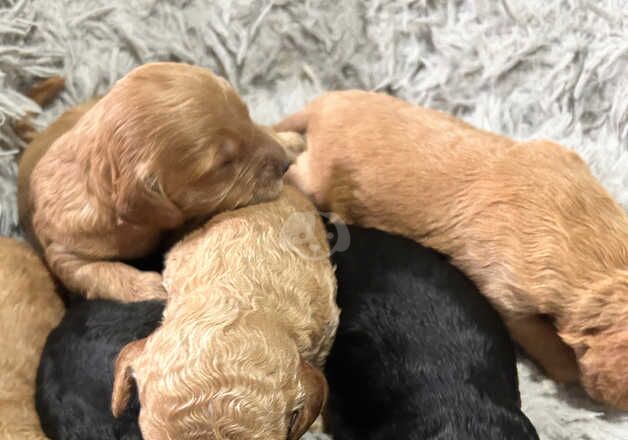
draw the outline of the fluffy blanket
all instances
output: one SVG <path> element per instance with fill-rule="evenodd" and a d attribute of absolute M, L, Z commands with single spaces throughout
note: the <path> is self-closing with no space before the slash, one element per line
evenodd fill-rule
<path fill-rule="evenodd" d="M 325 89 L 361 88 L 386 91 L 416 103 L 448 111 L 476 125 L 519 138 L 549 137 L 575 149 L 588 161 L 594 173 L 623 206 L 628 208 L 628 2 L 624 0 L 341 0 L 267 0 L 263 1 L 145 0 L 0 0 L 0 235 L 18 235 L 15 195 L 16 156 L 22 147 L 11 129 L 13 120 L 39 108 L 20 94 L 35 78 L 59 74 L 67 78 L 67 88 L 60 99 L 36 119 L 42 127 L 69 106 L 104 91 L 135 65 L 156 60 L 178 60 L 207 66 L 229 79 L 245 97 L 256 120 L 269 123 L 296 109 Z M 524 359 L 519 362 L 523 407 L 544 439 L 583 439 L 624 440 L 628 438 L 628 414 L 614 413 L 590 401 L 577 387 L 567 388 L 555 385 Z"/>

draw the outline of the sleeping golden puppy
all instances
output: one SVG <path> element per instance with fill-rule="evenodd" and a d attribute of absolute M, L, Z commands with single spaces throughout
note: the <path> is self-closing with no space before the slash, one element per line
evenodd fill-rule
<path fill-rule="evenodd" d="M 227 81 L 200 67 L 175 63 L 152 63 L 137 68 L 116 83 L 109 93 L 101 99 L 87 104 L 65 116 L 35 140 L 39 147 L 22 161 L 19 174 L 20 183 L 21 213 L 27 231 L 32 231 L 51 269 L 68 288 L 91 298 L 99 297 L 129 301 L 165 297 L 161 275 L 155 272 L 141 272 L 119 261 L 142 257 L 154 250 L 163 231 L 175 229 L 188 220 L 207 217 L 218 212 L 275 198 L 281 190 L 283 174 L 290 163 L 277 138 L 251 120 L 247 107 Z"/>
<path fill-rule="evenodd" d="M 296 130 L 307 134 L 307 149 L 290 169 L 286 177 L 314 199 L 319 208 L 335 212 L 345 221 L 404 235 L 451 256 L 455 264 L 467 273 L 500 311 L 516 341 L 558 381 L 579 380 L 594 399 L 628 410 L 628 218 L 623 210 L 599 184 L 578 154 L 549 141 L 520 142 L 475 128 L 451 116 L 381 94 L 358 91 L 328 92 L 276 126 L 277 130 Z"/>
<path fill-rule="evenodd" d="M 40 356 L 49 333 L 60 321 L 64 313 L 64 307 L 56 292 L 51 275 L 35 252 L 27 244 L 11 238 L 0 237 L 0 335 L 0 434 L 2 440 L 42 440 L 47 438 L 41 429 L 39 419 L 35 409 L 35 382 Z"/>
<path fill-rule="evenodd" d="M 130 343 L 120 353 L 116 363 L 112 405 L 114 415 L 121 414 L 128 401 L 133 377 L 136 382 L 141 406 L 139 421 L 144 440 L 180 439 L 235 440 L 295 440 L 300 438 L 321 411 L 327 390 L 325 378 L 320 371 L 334 338 L 339 312 L 335 303 L 335 278 L 329 259 L 325 230 L 311 202 L 294 188 L 286 187 L 276 201 L 248 207 L 215 216 L 203 227 L 182 240 L 167 254 L 163 280 L 169 294 L 162 325 L 148 338 Z"/>

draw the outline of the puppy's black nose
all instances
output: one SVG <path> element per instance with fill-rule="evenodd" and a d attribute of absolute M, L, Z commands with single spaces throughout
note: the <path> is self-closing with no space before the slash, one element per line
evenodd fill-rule
<path fill-rule="evenodd" d="M 284 175 L 288 170 L 292 163 L 291 161 L 287 160 L 283 162 L 280 169 L 281 169 L 281 174 Z"/>

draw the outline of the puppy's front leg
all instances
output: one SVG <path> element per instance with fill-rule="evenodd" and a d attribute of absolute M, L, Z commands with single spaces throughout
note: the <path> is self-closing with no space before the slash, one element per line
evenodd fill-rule
<path fill-rule="evenodd" d="M 70 253 L 62 245 L 52 244 L 46 248 L 45 255 L 49 265 L 54 273 L 68 289 L 80 293 L 89 299 L 101 298 L 129 302 L 142 301 L 152 299 L 165 299 L 167 294 L 162 284 L 162 275 L 156 272 L 143 272 L 123 263 L 110 261 L 92 260 Z"/>
<path fill-rule="evenodd" d="M 525 350 L 527 354 L 543 368 L 549 377 L 560 383 L 570 383 L 579 381 L 579 370 L 575 354 L 571 348 L 561 339 L 553 325 L 545 320 L 540 316 L 528 316 L 516 318 L 507 319 L 506 324 L 513 339 Z"/>
<path fill-rule="evenodd" d="M 294 162 L 285 174 L 284 178 L 286 182 L 298 188 L 302 192 L 310 197 L 314 197 L 314 191 L 311 184 L 311 180 L 309 175 L 310 171 L 310 163 L 309 159 L 310 153 L 306 151 L 297 156 Z"/>

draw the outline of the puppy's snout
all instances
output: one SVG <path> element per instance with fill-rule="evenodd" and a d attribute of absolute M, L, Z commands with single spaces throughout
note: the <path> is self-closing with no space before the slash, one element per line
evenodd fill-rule
<path fill-rule="evenodd" d="M 273 167 L 276 174 L 281 177 L 286 173 L 293 161 L 281 148 L 278 148 L 273 156 Z"/>
<path fill-rule="evenodd" d="M 276 159 L 272 162 L 271 169 L 274 175 L 276 176 L 281 177 L 285 174 L 292 163 L 292 162 L 284 158 L 280 158 L 282 159 Z"/>

